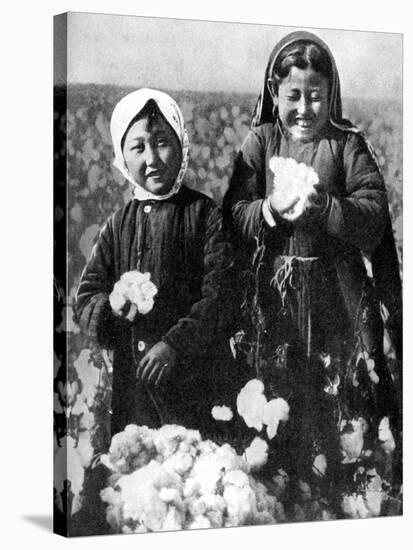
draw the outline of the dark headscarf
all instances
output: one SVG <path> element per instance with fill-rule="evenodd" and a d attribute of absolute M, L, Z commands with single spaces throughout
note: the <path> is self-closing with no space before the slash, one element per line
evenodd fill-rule
<path fill-rule="evenodd" d="M 308 41 L 314 44 L 324 51 L 330 59 L 332 74 L 332 80 L 330 84 L 329 113 L 329 120 L 332 125 L 342 130 L 360 134 L 366 142 L 367 146 L 376 162 L 378 170 L 380 171 L 374 152 L 370 144 L 361 133 L 359 129 L 349 121 L 343 118 L 339 75 L 334 58 L 328 46 L 315 34 L 305 31 L 296 31 L 287 35 L 277 43 L 272 51 L 267 64 L 263 85 L 254 110 L 252 122 L 252 127 L 256 127 L 266 123 L 274 123 L 278 115 L 278 108 L 275 106 L 267 85 L 269 79 L 273 77 L 274 66 L 281 52 L 295 42 Z M 381 242 L 373 253 L 371 258 L 373 275 L 378 298 L 385 306 L 390 314 L 387 324 L 398 357 L 402 358 L 402 293 L 398 259 L 390 220 L 390 216 Z"/>
<path fill-rule="evenodd" d="M 348 129 L 352 124 L 342 118 L 342 107 L 339 76 L 333 55 L 326 44 L 318 36 L 306 31 L 297 31 L 289 34 L 276 44 L 270 55 L 265 73 L 264 82 L 254 110 L 252 126 L 256 127 L 268 122 L 274 122 L 277 116 L 277 107 L 274 107 L 273 101 L 267 85 L 268 79 L 272 78 L 275 64 L 281 51 L 295 42 L 308 41 L 314 44 L 327 53 L 330 60 L 332 73 L 332 80 L 330 89 L 329 114 L 330 121 L 333 125 L 342 129 Z"/>

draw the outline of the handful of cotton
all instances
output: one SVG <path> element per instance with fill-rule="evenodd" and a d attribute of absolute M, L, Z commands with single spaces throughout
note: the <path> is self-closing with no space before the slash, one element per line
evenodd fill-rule
<path fill-rule="evenodd" d="M 136 270 L 124 273 L 118 282 L 114 286 L 113 290 L 109 297 L 110 304 L 114 313 L 120 316 L 127 302 L 131 303 L 130 309 L 125 318 L 132 322 L 138 312 L 144 315 L 148 313 L 153 308 L 154 302 L 154 297 L 158 291 L 157 287 L 150 279 L 150 273 L 142 273 Z"/>
<path fill-rule="evenodd" d="M 293 221 L 300 217 L 305 210 L 309 203 L 308 199 L 317 192 L 315 186 L 320 182 L 317 174 L 313 168 L 303 163 L 297 163 L 293 158 L 284 158 L 275 156 L 270 159 L 269 167 L 274 174 L 274 183 L 272 193 L 269 198 L 272 207 L 276 209 L 285 220 Z"/>

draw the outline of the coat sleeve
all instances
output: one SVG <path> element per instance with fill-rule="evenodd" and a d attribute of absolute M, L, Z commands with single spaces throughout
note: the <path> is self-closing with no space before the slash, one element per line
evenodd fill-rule
<path fill-rule="evenodd" d="M 224 316 L 228 315 L 228 311 L 225 305 L 230 294 L 231 276 L 233 264 L 231 248 L 223 233 L 221 212 L 217 207 L 210 205 L 205 222 L 205 231 L 203 247 L 203 271 L 200 298 L 191 308 L 187 315 L 179 319 L 177 323 L 168 331 L 163 340 L 174 348 L 180 359 L 185 361 L 204 354 L 213 342 L 221 340 L 223 336 L 221 328 L 225 323 Z"/>
<path fill-rule="evenodd" d="M 223 211 L 225 222 L 244 243 L 253 243 L 265 223 L 262 211 L 265 194 L 265 149 L 263 137 L 257 129 L 249 131 L 235 159 L 233 171 L 230 181 L 228 190 L 225 195 L 223 205 Z"/>
<path fill-rule="evenodd" d="M 370 252 L 374 250 L 380 242 L 389 219 L 387 196 L 383 179 L 380 173 L 375 160 L 366 142 L 360 134 L 349 133 L 343 152 L 343 165 L 345 176 L 345 189 L 347 196 L 341 197 L 329 196 L 329 206 L 326 221 L 326 229 L 328 234 L 363 251 Z"/>
<path fill-rule="evenodd" d="M 82 273 L 77 293 L 77 305 L 76 310 L 80 326 L 90 339 L 92 344 L 102 347 L 112 348 L 116 324 L 119 322 L 112 312 L 109 301 L 109 296 L 115 283 L 114 264 L 114 247 L 112 217 L 101 230 L 97 241 L 94 246 L 90 257 Z"/>

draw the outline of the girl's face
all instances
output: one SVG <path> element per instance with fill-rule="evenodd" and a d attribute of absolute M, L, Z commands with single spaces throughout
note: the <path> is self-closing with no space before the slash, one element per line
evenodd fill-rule
<path fill-rule="evenodd" d="M 123 147 L 123 154 L 128 169 L 136 182 L 142 187 L 153 194 L 160 195 L 168 193 L 176 180 L 182 161 L 181 147 L 177 136 L 168 123 L 160 115 L 153 118 L 144 117 L 133 124 L 126 134 Z"/>
<path fill-rule="evenodd" d="M 290 70 L 289 75 L 282 80 L 278 88 L 278 104 L 279 116 L 284 127 L 287 130 L 294 141 L 308 142 L 313 140 L 326 124 L 329 117 L 329 82 L 327 78 L 309 67 L 305 69 L 300 69 L 294 66 Z"/>

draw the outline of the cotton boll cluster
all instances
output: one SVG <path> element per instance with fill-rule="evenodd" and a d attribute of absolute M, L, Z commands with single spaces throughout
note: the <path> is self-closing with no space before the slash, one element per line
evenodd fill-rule
<path fill-rule="evenodd" d="M 298 197 L 298 202 L 286 212 L 282 214 L 285 219 L 292 221 L 299 217 L 305 209 L 308 202 L 309 197 L 316 192 L 315 187 L 319 182 L 318 176 L 313 168 L 303 163 L 297 163 L 293 158 L 284 158 L 275 156 L 270 159 L 269 165 L 274 175 L 273 196 L 275 204 L 288 205 Z"/>
<path fill-rule="evenodd" d="M 361 417 L 349 420 L 342 420 L 340 428 L 340 447 L 342 455 L 342 463 L 355 463 L 361 456 L 364 444 L 364 435 L 368 429 L 368 425 L 365 419 Z"/>
<path fill-rule="evenodd" d="M 258 431 L 262 431 L 263 425 L 267 425 L 267 435 L 269 439 L 274 438 L 278 429 L 279 421 L 288 421 L 289 409 L 289 405 L 284 399 L 278 398 L 267 401 L 264 392 L 264 385 L 259 379 L 252 379 L 242 389 L 238 395 L 237 400 L 237 408 L 238 412 L 243 418 L 248 427 L 253 427 Z"/>
<path fill-rule="evenodd" d="M 130 301 L 131 307 L 127 317 L 128 320 L 133 321 L 137 312 L 144 315 L 150 312 L 154 305 L 154 297 L 158 291 L 157 287 L 150 279 L 150 273 L 142 273 L 136 270 L 123 274 L 118 282 L 114 286 L 113 290 L 109 297 L 111 307 L 115 314 L 120 315 L 123 308 Z"/>
<path fill-rule="evenodd" d="M 107 505 L 106 518 L 113 530 L 124 533 L 233 526 L 272 523 L 283 518 L 283 508 L 276 498 L 269 494 L 265 486 L 253 479 L 250 473 L 250 465 L 228 444 L 220 445 L 208 440 L 202 441 L 199 432 L 175 425 L 166 425 L 155 431 L 143 426 L 128 425 L 124 431 L 114 436 L 109 452 L 101 461 L 113 471 L 108 486 L 101 493 L 101 498 Z"/>
<path fill-rule="evenodd" d="M 359 483 L 359 489 L 351 494 L 344 494 L 341 504 L 344 515 L 351 518 L 361 518 L 376 517 L 380 515 L 383 503 L 387 497 L 386 493 L 383 489 L 381 476 L 377 473 L 376 468 L 368 468 L 360 467 L 357 472 Z"/>
<path fill-rule="evenodd" d="M 101 462 L 108 468 L 114 472 L 122 474 L 127 474 L 142 466 L 146 465 L 156 454 L 156 450 L 150 430 L 146 426 L 139 427 L 132 425 L 128 425 L 123 432 L 118 433 L 114 435 L 109 449 L 109 453 L 101 457 Z"/>

